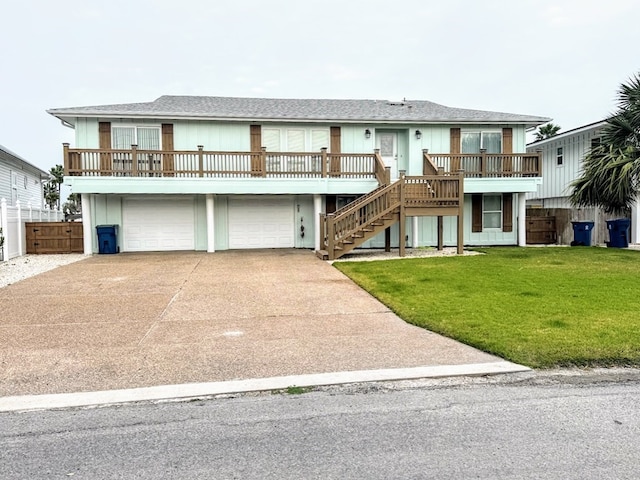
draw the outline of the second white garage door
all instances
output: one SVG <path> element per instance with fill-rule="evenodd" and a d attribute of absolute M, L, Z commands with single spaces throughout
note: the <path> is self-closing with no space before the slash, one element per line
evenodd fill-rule
<path fill-rule="evenodd" d="M 289 197 L 230 197 L 229 202 L 229 248 L 234 249 L 267 248 L 294 248 L 294 222 L 293 199 Z"/>
<path fill-rule="evenodd" d="M 123 250 L 131 252 L 151 251 L 195 250 L 194 205 L 193 197 L 174 196 L 176 197 L 136 198 L 124 198 L 123 203 Z"/>

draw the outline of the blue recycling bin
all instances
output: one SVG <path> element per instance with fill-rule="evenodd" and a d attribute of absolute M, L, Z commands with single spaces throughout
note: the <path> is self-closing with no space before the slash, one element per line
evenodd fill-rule
<path fill-rule="evenodd" d="M 100 225 L 96 227 L 98 242 L 98 250 L 99 254 L 113 254 L 118 253 L 117 240 L 117 233 L 118 225 Z"/>
<path fill-rule="evenodd" d="M 610 241 L 606 243 L 608 247 L 617 248 L 626 248 L 630 245 L 628 240 L 629 236 L 630 220 L 625 218 L 621 219 L 607 220 L 607 226 L 609 233 L 609 237 Z"/>
<path fill-rule="evenodd" d="M 570 244 L 573 246 L 591 246 L 591 241 L 592 231 L 594 226 L 594 222 L 586 221 L 581 221 L 577 222 L 572 222 L 574 233 L 574 241 Z"/>

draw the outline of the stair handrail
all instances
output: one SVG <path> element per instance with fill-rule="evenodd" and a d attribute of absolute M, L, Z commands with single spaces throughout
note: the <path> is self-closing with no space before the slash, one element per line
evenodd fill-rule
<path fill-rule="evenodd" d="M 326 235 L 324 242 L 330 252 L 334 250 L 335 244 L 357 232 L 358 228 L 342 231 L 339 235 L 336 229 L 336 225 L 341 222 L 349 216 L 355 214 L 359 210 L 373 204 L 377 200 L 385 195 L 391 196 L 386 209 L 378 211 L 374 216 L 365 218 L 365 222 L 358 225 L 359 228 L 363 228 L 375 222 L 396 209 L 400 206 L 401 200 L 400 191 L 404 180 L 402 178 L 392 184 L 379 187 L 377 189 L 349 204 L 334 213 L 326 215 Z M 391 195 L 394 190 L 398 190 L 398 193 L 394 199 Z"/>
<path fill-rule="evenodd" d="M 377 180 L 380 186 L 389 185 L 390 183 L 390 167 L 386 167 L 384 162 L 380 154 L 380 149 L 374 149 L 374 173 Z"/>
<path fill-rule="evenodd" d="M 443 169 L 439 169 L 428 153 L 428 149 L 423 149 L 423 175 L 438 175 L 443 173 Z"/>

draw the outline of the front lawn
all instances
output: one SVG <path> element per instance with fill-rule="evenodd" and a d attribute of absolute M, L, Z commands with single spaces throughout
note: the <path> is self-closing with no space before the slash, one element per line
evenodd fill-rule
<path fill-rule="evenodd" d="M 534 367 L 640 365 L 640 251 L 591 247 L 563 248 L 514 248 L 476 249 L 486 254 L 474 256 L 421 258 L 368 262 L 341 262 L 334 265 L 407 321 L 515 362 Z"/>

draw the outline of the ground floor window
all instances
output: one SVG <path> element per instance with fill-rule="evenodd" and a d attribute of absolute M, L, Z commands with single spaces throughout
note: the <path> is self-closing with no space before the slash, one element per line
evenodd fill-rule
<path fill-rule="evenodd" d="M 483 208 L 482 212 L 483 220 L 482 219 L 483 229 L 498 229 L 502 228 L 502 194 L 487 194 L 483 196 Z"/>

